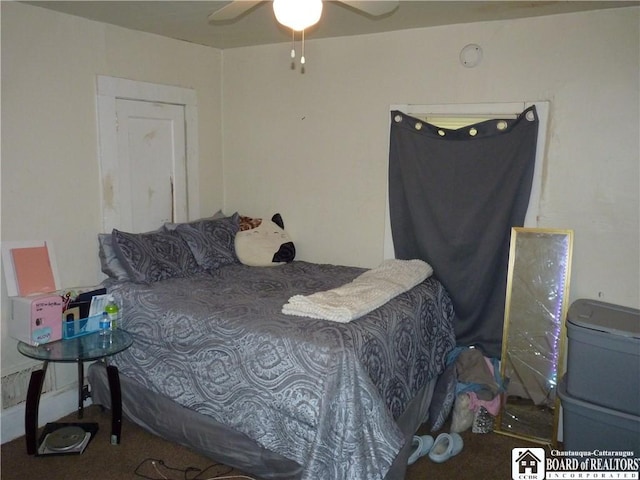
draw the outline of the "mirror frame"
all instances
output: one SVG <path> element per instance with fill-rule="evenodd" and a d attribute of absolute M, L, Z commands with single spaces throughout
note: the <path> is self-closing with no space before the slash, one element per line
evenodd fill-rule
<path fill-rule="evenodd" d="M 566 250 L 563 255 L 564 265 L 564 278 L 562 282 L 556 282 L 556 286 L 561 287 L 561 307 L 555 317 L 559 338 L 557 360 L 555 367 L 556 378 L 551 380 L 555 381 L 556 393 L 553 403 L 553 414 L 551 438 L 536 436 L 520 432 L 515 429 L 504 430 L 502 426 L 503 416 L 507 403 L 506 391 L 502 407 L 496 418 L 494 432 L 538 443 L 555 446 L 557 445 L 558 428 L 560 411 L 560 402 L 556 387 L 565 371 L 566 319 L 569 302 L 569 292 L 573 246 L 573 230 L 542 228 L 535 228 L 513 227 L 511 233 L 509 261 L 506 292 L 501 361 L 500 366 L 500 374 L 503 381 L 507 381 L 506 377 L 509 360 L 509 336 L 512 317 L 512 304 L 515 270 L 517 266 L 517 253 L 518 239 L 526 235 L 532 235 L 536 236 L 545 235 L 564 238 L 566 242 Z"/>

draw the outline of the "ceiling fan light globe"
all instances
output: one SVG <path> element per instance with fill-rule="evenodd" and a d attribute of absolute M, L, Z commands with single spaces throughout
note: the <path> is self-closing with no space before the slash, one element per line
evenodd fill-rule
<path fill-rule="evenodd" d="M 315 24 L 320 20 L 322 12 L 322 0 L 273 0 L 273 9 L 277 21 L 283 25 L 296 31 L 301 31 Z"/>

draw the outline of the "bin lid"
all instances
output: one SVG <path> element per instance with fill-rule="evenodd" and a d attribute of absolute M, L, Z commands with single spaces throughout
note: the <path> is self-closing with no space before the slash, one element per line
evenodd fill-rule
<path fill-rule="evenodd" d="M 599 301 L 586 299 L 578 299 L 570 307 L 567 314 L 567 321 L 573 324 L 582 327 L 622 336 L 640 338 L 640 310 Z"/>

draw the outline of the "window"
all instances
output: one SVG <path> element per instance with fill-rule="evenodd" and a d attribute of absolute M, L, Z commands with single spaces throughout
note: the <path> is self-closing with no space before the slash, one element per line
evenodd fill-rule
<path fill-rule="evenodd" d="M 535 105 L 539 120 L 539 128 L 536 149 L 535 167 L 531 193 L 525 221 L 525 227 L 536 227 L 538 223 L 539 204 L 541 196 L 543 162 L 545 153 L 549 111 L 549 102 L 543 101 L 529 102 L 470 104 L 401 105 L 391 105 L 390 111 L 398 110 L 408 115 L 425 120 L 429 123 L 449 129 L 455 129 L 494 118 L 514 118 L 531 105 Z M 388 196 L 388 191 L 385 218 L 384 251 L 384 258 L 395 258 L 390 223 Z"/>

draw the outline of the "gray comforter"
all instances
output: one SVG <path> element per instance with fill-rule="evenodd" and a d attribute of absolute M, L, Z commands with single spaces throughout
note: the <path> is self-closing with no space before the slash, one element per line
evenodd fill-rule
<path fill-rule="evenodd" d="M 123 307 L 122 327 L 134 336 L 133 346 L 112 359 L 122 374 L 184 406 L 202 413 L 249 436 L 265 447 L 295 461 L 304 467 L 303 479 L 361 480 L 383 478 L 405 440 L 395 422 L 414 395 L 432 378 L 443 372 L 446 354 L 455 346 L 452 324 L 453 306 L 443 286 L 432 277 L 363 317 L 346 324 L 281 314 L 281 308 L 291 296 L 334 288 L 354 279 L 363 269 L 298 261 L 277 267 L 226 266 L 209 273 L 148 284 L 116 283 L 109 287 Z"/>

